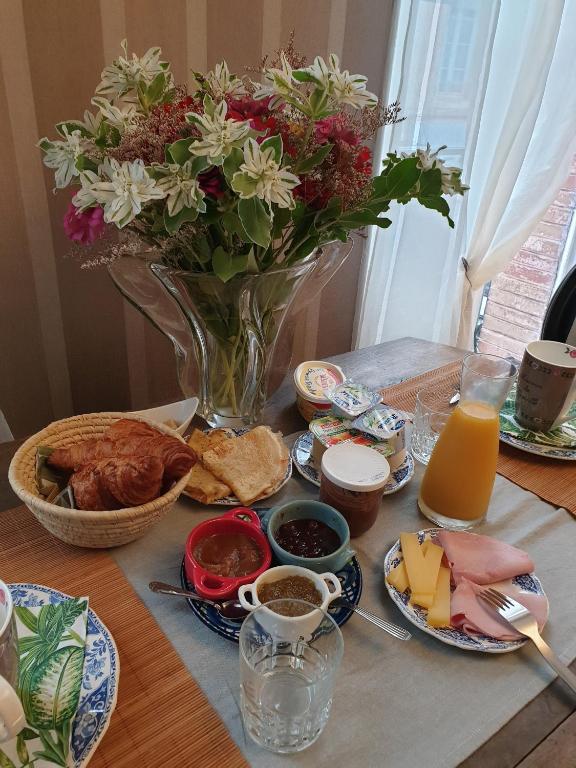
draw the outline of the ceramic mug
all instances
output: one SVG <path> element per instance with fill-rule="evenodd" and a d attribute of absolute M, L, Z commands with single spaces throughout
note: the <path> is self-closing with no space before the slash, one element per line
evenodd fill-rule
<path fill-rule="evenodd" d="M 25 718 L 22 706 L 16 691 L 18 680 L 18 663 L 19 657 L 16 630 L 16 623 L 12 598 L 7 585 L 0 580 L 0 742 L 13 738 L 20 732 L 25 725 Z"/>
<path fill-rule="evenodd" d="M 546 432 L 555 427 L 576 416 L 574 405 L 576 396 L 576 347 L 560 342 L 545 340 L 530 342 L 526 348 L 519 373 L 515 406 L 516 421 L 523 427 L 538 432 Z"/>

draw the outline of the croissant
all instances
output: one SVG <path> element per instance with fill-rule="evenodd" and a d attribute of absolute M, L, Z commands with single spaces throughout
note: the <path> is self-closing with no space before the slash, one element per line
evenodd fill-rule
<path fill-rule="evenodd" d="M 121 457 L 155 456 L 163 462 L 165 481 L 172 481 L 180 478 L 188 472 L 196 462 L 196 455 L 186 444 L 175 438 L 161 433 L 141 422 L 122 419 L 109 428 L 102 439 L 90 439 L 66 448 L 56 448 L 47 461 L 51 466 L 64 470 L 73 471 L 85 464 L 106 459 Z"/>
<path fill-rule="evenodd" d="M 159 496 L 164 469 L 163 463 L 159 458 L 151 456 L 114 458 L 88 464 L 72 475 L 69 482 L 73 490 L 77 508 L 87 510 L 107 510 L 144 504 Z"/>
<path fill-rule="evenodd" d="M 79 509 L 97 511 L 118 509 L 121 506 L 114 496 L 110 493 L 101 481 L 101 476 L 100 469 L 98 464 L 92 463 L 81 468 L 70 477 L 69 484 L 73 490 L 76 507 Z"/>

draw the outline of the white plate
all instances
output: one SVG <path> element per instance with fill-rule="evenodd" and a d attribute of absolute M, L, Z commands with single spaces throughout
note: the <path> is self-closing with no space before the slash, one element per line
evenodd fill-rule
<path fill-rule="evenodd" d="M 87 632 L 82 684 L 77 712 L 72 725 L 71 748 L 72 768 L 85 768 L 107 729 L 116 704 L 120 669 L 119 655 L 111 633 L 91 608 L 88 609 Z M 40 585 L 25 583 L 8 584 L 15 605 L 31 607 L 47 604 L 57 604 L 71 597 L 57 590 Z"/>
<path fill-rule="evenodd" d="M 198 406 L 199 400 L 195 397 L 186 399 L 162 406 L 154 408 L 131 412 L 135 415 L 138 415 L 150 421 L 162 424 L 171 420 L 175 421 L 179 426 L 173 430 L 180 434 L 182 437 L 195 414 Z"/>
<path fill-rule="evenodd" d="M 385 585 L 393 601 L 408 620 L 418 628 L 445 643 L 459 648 L 463 650 L 491 653 L 503 653 L 516 650 L 526 643 L 527 639 L 507 641 L 495 639 L 487 636 L 481 636 L 474 638 L 455 628 L 433 628 L 426 621 L 426 611 L 418 606 L 409 604 L 409 591 L 401 593 L 387 581 L 387 577 L 392 569 L 403 560 L 400 543 L 398 539 L 385 556 L 384 567 Z M 511 581 L 529 592 L 546 595 L 539 580 L 534 573 L 517 576 Z M 436 528 L 417 531 L 418 538 L 421 544 L 427 537 L 434 540 L 441 529 Z"/>
<path fill-rule="evenodd" d="M 299 436 L 293 445 L 291 453 L 292 460 L 300 474 L 310 482 L 317 486 L 320 486 L 320 473 L 315 464 L 312 453 L 313 434 L 308 431 Z M 409 450 L 405 460 L 395 471 L 391 472 L 390 477 L 384 488 L 383 495 L 389 495 L 397 492 L 411 480 L 414 474 L 414 460 Z"/>
<path fill-rule="evenodd" d="M 263 496 L 255 500 L 252 504 L 265 500 L 276 494 L 288 481 L 292 474 L 292 461 L 289 455 L 287 468 L 284 477 L 274 490 L 270 493 Z M 241 506 L 241 503 L 237 497 L 233 495 L 230 495 L 214 501 L 211 505 L 232 506 Z M 230 428 L 237 436 L 241 436 L 249 432 L 251 428 L 247 427 L 242 428 Z M 183 494 L 192 498 L 184 488 Z M 209 432 L 211 430 L 205 430 L 205 432 Z"/>

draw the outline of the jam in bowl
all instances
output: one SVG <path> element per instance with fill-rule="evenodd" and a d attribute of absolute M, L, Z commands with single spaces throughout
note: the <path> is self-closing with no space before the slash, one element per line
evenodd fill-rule
<path fill-rule="evenodd" d="M 271 551 L 266 537 L 260 527 L 260 521 L 257 514 L 251 509 L 239 507 L 218 517 L 205 521 L 192 530 L 188 537 L 186 545 L 185 566 L 186 575 L 198 594 L 209 599 L 220 600 L 236 597 L 239 587 L 255 580 L 258 576 L 269 568 L 271 561 Z"/>
<path fill-rule="evenodd" d="M 354 553 L 350 546 L 350 535 L 348 525 L 344 517 L 332 506 L 313 500 L 293 500 L 272 509 L 267 516 L 267 535 L 276 561 L 282 564 L 304 567 L 319 573 L 328 571 L 334 573 L 341 570 Z"/>

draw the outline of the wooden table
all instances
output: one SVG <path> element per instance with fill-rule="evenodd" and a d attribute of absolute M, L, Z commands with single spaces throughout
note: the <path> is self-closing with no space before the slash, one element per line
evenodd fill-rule
<path fill-rule="evenodd" d="M 576 700 L 557 680 L 519 712 L 514 718 L 462 764 L 460 768 L 533 768 L 549 765 L 554 768 L 574 768 L 576 764 Z M 329 359 L 342 367 L 346 373 L 375 388 L 384 387 L 462 358 L 466 353 L 458 349 L 413 338 L 403 338 L 376 346 L 347 353 Z M 286 434 L 301 430 L 302 422 L 295 408 L 292 378 L 288 375 L 271 399 L 264 410 L 263 421 Z M 22 440 L 0 445 L 0 511 L 14 507 L 21 503 L 8 486 L 7 473 L 10 460 Z M 576 673 L 576 661 L 571 667 Z M 1 547 L 1 529 L 0 525 L 0 551 Z"/>

